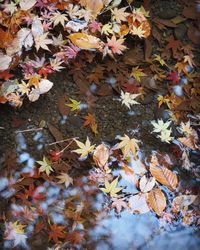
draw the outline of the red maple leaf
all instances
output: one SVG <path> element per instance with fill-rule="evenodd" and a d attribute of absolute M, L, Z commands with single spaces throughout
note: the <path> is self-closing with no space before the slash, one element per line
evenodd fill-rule
<path fill-rule="evenodd" d="M 59 238 L 64 239 L 66 236 L 65 231 L 64 233 L 65 226 L 60 226 L 56 224 L 52 224 L 54 225 L 50 225 L 50 230 L 48 234 L 49 235 L 49 239 L 55 241 L 53 242 L 57 242 Z"/>
<path fill-rule="evenodd" d="M 180 77 L 178 73 L 173 71 L 169 73 L 167 77 L 167 80 L 169 80 L 173 82 L 175 84 L 179 83 L 180 79 Z"/>
<path fill-rule="evenodd" d="M 0 72 L 0 79 L 8 80 L 14 76 L 15 75 L 11 74 L 7 71 L 2 71 L 4 72 Z"/>
<path fill-rule="evenodd" d="M 50 155 L 52 161 L 57 161 L 61 158 L 62 152 L 58 150 L 54 150 L 56 151 L 52 151 L 51 150 Z"/>

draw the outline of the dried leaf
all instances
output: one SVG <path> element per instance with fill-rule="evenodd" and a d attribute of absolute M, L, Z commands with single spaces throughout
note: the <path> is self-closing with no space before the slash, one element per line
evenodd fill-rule
<path fill-rule="evenodd" d="M 100 46 L 100 39 L 94 36 L 88 35 L 84 33 L 74 33 L 68 36 L 69 40 L 70 39 L 73 44 L 82 49 L 88 50 L 91 49 L 98 49 Z"/>
<path fill-rule="evenodd" d="M 61 132 L 54 126 L 49 123 L 48 124 L 48 128 L 51 134 L 52 134 L 56 141 L 60 141 L 63 140 L 63 136 Z"/>
<path fill-rule="evenodd" d="M 156 188 L 152 190 L 147 194 L 147 201 L 150 208 L 159 216 L 161 216 L 166 206 L 166 199 L 164 193 L 158 188 Z"/>
<path fill-rule="evenodd" d="M 146 194 L 139 194 L 132 196 L 129 200 L 129 206 L 131 209 L 133 213 L 140 214 L 146 213 L 150 211 L 150 210 L 146 201 Z"/>
<path fill-rule="evenodd" d="M 174 212 L 178 212 L 184 209 L 190 205 L 196 200 L 197 196 L 198 195 L 180 195 L 176 197 L 175 197 L 172 203 L 172 209 Z"/>
<path fill-rule="evenodd" d="M 148 180 L 147 177 L 144 175 L 140 180 L 139 186 L 141 191 L 144 193 L 146 193 L 153 189 L 153 186 L 154 188 L 156 182 L 154 177 L 150 177 Z"/>
<path fill-rule="evenodd" d="M 100 144 L 95 150 L 93 154 L 93 160 L 94 160 L 96 165 L 100 167 L 104 167 L 108 160 L 109 156 L 109 150 L 104 144 Z"/>
<path fill-rule="evenodd" d="M 153 176 L 157 181 L 166 186 L 171 190 L 175 190 L 178 184 L 178 180 L 177 175 L 170 170 L 165 167 L 161 166 L 158 166 L 150 165 L 150 171 Z"/>

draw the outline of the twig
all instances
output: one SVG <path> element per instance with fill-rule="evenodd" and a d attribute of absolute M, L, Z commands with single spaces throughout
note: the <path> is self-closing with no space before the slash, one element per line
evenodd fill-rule
<path fill-rule="evenodd" d="M 43 128 L 32 128 L 34 129 L 29 129 L 23 130 L 15 131 L 15 133 L 21 133 L 30 132 L 43 130 Z"/>
<path fill-rule="evenodd" d="M 74 137 L 72 138 L 65 139 L 51 143 L 47 144 L 44 144 L 49 146 L 53 145 L 67 141 L 72 140 L 78 139 L 78 137 Z"/>
<path fill-rule="evenodd" d="M 0 129 L 5 130 L 5 128 L 4 127 L 0 127 Z"/>

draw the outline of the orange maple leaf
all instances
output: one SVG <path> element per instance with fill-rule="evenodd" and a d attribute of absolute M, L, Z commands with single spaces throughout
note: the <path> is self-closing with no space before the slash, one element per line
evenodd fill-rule
<path fill-rule="evenodd" d="M 64 239 L 66 236 L 65 231 L 64 233 L 65 226 L 60 226 L 56 224 L 52 224 L 54 225 L 50 225 L 50 230 L 48 234 L 49 235 L 49 239 L 55 241 L 53 242 L 57 242 L 59 238 Z"/>
<path fill-rule="evenodd" d="M 87 113 L 89 114 L 84 117 L 85 121 L 83 125 L 84 126 L 90 126 L 91 129 L 93 133 L 97 134 L 98 133 L 97 130 L 97 125 L 96 120 L 93 114 L 89 113 Z"/>

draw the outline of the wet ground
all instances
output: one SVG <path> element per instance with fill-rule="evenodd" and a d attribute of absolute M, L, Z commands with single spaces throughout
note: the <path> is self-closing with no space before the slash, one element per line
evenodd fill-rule
<path fill-rule="evenodd" d="M 63 101 L 66 96 L 77 99 L 78 87 L 66 71 L 50 77 L 54 83 L 54 87 L 48 94 L 41 96 L 37 102 L 33 103 L 26 101 L 19 110 L 6 105 L 0 105 L 0 151 L 1 177 L 0 189 L 1 195 L 1 232 L 5 231 L 3 220 L 8 213 L 12 219 L 21 209 L 13 206 L 17 198 L 12 196 L 14 191 L 8 188 L 8 182 L 12 182 L 12 177 L 15 181 L 23 173 L 29 173 L 37 160 L 41 160 L 43 156 L 49 149 L 51 143 L 68 138 L 77 137 L 83 142 L 88 135 L 92 143 L 98 144 L 103 141 L 113 146 L 117 140 L 117 136 L 126 134 L 135 137 L 141 141 L 144 158 L 152 151 L 167 152 L 173 160 L 179 174 L 185 176 L 176 165 L 177 159 L 172 155 L 170 146 L 162 143 L 151 133 L 152 129 L 150 122 L 155 119 L 167 116 L 163 108 L 159 109 L 156 101 L 157 93 L 148 89 L 148 94 L 140 105 L 135 105 L 130 111 L 119 102 L 119 93 L 114 91 L 111 95 L 98 97 L 95 101 L 96 105 L 92 110 L 95 115 L 98 127 L 98 134 L 94 135 L 89 128 L 83 127 L 84 116 L 88 113 L 88 107 L 83 96 L 82 101 L 82 110 L 78 112 L 63 112 Z M 84 238 L 80 234 L 69 233 L 69 241 L 74 242 L 74 248 L 66 244 L 62 249 L 132 250 L 136 249 L 146 250 L 150 249 L 159 250 L 173 249 L 178 250 L 199 249 L 200 240 L 196 227 L 182 224 L 179 220 L 167 225 L 152 212 L 142 215 L 134 215 L 125 210 L 118 217 L 113 210 L 105 212 L 103 208 L 106 206 L 106 199 L 100 191 L 93 186 L 87 183 L 87 175 L 92 166 L 89 161 L 79 164 L 66 156 L 67 160 L 62 169 L 71 169 L 71 173 L 74 179 L 74 185 L 70 186 L 67 190 L 53 184 L 45 179 L 41 188 L 47 195 L 46 200 L 40 199 L 39 203 L 44 210 L 48 211 L 45 216 L 49 217 L 53 222 L 62 224 L 66 220 L 69 228 L 77 227 L 80 232 L 87 232 Z M 182 8 L 178 3 L 172 8 L 174 1 L 154 1 L 154 14 L 162 18 L 169 19 L 174 17 L 181 12 Z M 45 230 L 40 230 L 29 238 L 30 249 L 57 249 L 49 247 L 52 245 Z M 30 221 L 29 233 L 31 234 L 35 219 L 41 221 L 41 216 L 37 210 L 35 215 L 26 214 Z M 0 249 L 11 249 L 10 245 L 3 240 Z M 24 185 L 26 188 L 29 184 L 24 183 L 16 189 L 22 194 Z M 186 183 L 194 183 L 196 189 L 196 180 L 187 178 Z M 26 207 L 31 206 L 31 201 L 35 206 L 35 201 L 27 199 Z M 74 218 L 72 214 L 75 214 L 79 218 Z M 25 180 L 30 181 L 26 175 Z"/>

